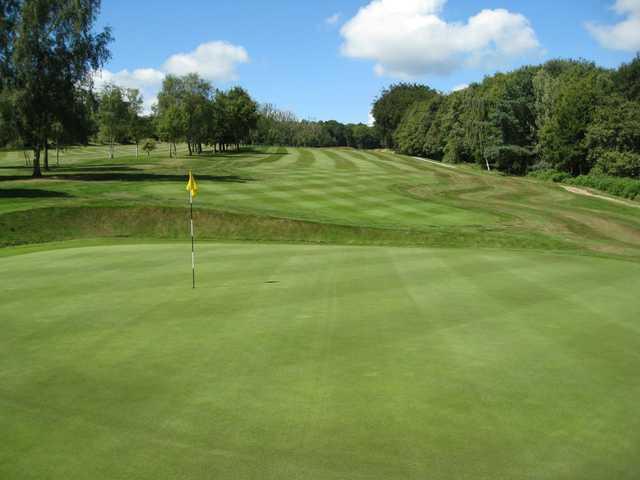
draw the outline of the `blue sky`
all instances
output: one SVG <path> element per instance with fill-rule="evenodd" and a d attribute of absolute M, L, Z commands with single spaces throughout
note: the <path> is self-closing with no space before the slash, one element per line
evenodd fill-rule
<path fill-rule="evenodd" d="M 142 89 L 150 105 L 164 75 L 195 69 L 221 89 L 238 84 L 248 89 L 256 99 L 294 112 L 301 117 L 323 120 L 334 119 L 345 122 L 367 122 L 372 101 L 382 88 L 401 79 L 411 79 L 445 91 L 476 81 L 493 72 L 559 57 L 585 58 L 607 67 L 613 67 L 631 59 L 640 47 L 640 0 L 374 0 L 326 0 L 322 1 L 266 0 L 156 0 L 150 2 L 104 0 L 99 25 L 110 25 L 114 31 L 113 55 L 98 83 L 108 81 Z"/>

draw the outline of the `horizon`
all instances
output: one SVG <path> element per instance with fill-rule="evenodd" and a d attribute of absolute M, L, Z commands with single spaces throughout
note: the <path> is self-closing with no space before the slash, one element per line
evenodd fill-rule
<path fill-rule="evenodd" d="M 585 59 L 605 68 L 614 68 L 633 59 L 640 47 L 640 4 L 638 0 L 563 2 L 561 6 L 546 0 L 528 5 L 513 0 L 470 2 L 455 0 L 409 0 L 401 4 L 387 0 L 332 0 L 319 5 L 300 4 L 287 0 L 279 3 L 277 8 L 252 0 L 219 3 L 214 8 L 201 0 L 188 0 L 169 19 L 165 14 L 168 1 L 160 0 L 151 12 L 142 4 L 126 4 L 117 0 L 103 5 L 97 27 L 110 26 L 113 30 L 112 57 L 95 83 L 97 88 L 108 82 L 142 91 L 148 113 L 166 74 L 198 73 L 218 88 L 241 85 L 261 104 L 269 103 L 305 119 L 371 124 L 370 105 L 384 88 L 401 81 L 420 82 L 446 94 L 482 80 L 487 76 L 529 65 L 538 65 L 552 59 Z M 140 45 L 145 43 L 144 55 L 139 55 Z M 174 28 L 185 23 L 189 28 Z M 403 27 L 386 30 L 391 25 Z"/>

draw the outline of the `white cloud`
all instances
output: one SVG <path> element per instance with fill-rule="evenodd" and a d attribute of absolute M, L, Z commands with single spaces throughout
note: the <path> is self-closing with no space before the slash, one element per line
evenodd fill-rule
<path fill-rule="evenodd" d="M 467 84 L 461 84 L 452 88 L 451 91 L 454 92 L 461 91 L 466 89 L 470 86 Z"/>
<path fill-rule="evenodd" d="M 336 13 L 325 19 L 325 22 L 327 25 L 334 26 L 340 21 L 341 17 L 341 13 Z"/>
<path fill-rule="evenodd" d="M 157 100 L 157 93 L 161 86 L 165 75 L 163 72 L 149 68 L 137 69 L 131 72 L 125 69 L 114 73 L 108 70 L 103 70 L 94 74 L 93 78 L 95 87 L 98 91 L 108 84 L 114 84 L 126 88 L 134 88 L 139 90 L 143 96 L 144 100 L 144 110 L 147 114 L 151 111 L 151 107 Z"/>
<path fill-rule="evenodd" d="M 236 46 L 226 42 L 219 41 L 202 44 L 193 51 L 188 53 L 182 53 L 173 55 L 163 64 L 163 70 L 170 74 L 183 75 L 190 73 L 198 73 L 202 77 L 208 80 L 215 81 L 229 81 L 237 78 L 236 67 L 239 64 L 246 63 L 250 60 L 247 52 L 242 46 Z"/>
<path fill-rule="evenodd" d="M 249 55 L 243 47 L 233 45 L 226 42 L 210 42 L 198 46 L 193 52 L 176 54 L 169 57 L 160 70 L 152 68 L 143 68 L 130 71 L 126 69 L 116 72 L 112 72 L 106 69 L 95 73 L 93 77 L 95 86 L 98 91 L 105 85 L 110 83 L 126 88 L 135 88 L 141 91 L 144 98 L 144 109 L 147 114 L 151 111 L 151 107 L 157 100 L 157 95 L 167 74 L 184 75 L 190 73 L 197 73 L 202 77 L 213 82 L 225 82 L 237 79 L 236 66 L 249 61 Z"/>
<path fill-rule="evenodd" d="M 368 115 L 368 119 L 367 124 L 369 126 L 374 126 L 375 124 L 375 118 L 372 112 L 371 111 Z"/>
<path fill-rule="evenodd" d="M 401 78 L 410 78 L 425 74 L 447 74 L 463 66 L 483 67 L 503 63 L 518 57 L 540 51 L 540 46 L 536 34 L 525 16 L 502 9 L 484 10 L 472 17 L 465 23 L 448 23 L 442 19 L 441 15 L 447 0 L 373 0 L 342 27 L 341 32 L 344 39 L 342 53 L 349 57 L 377 61 L 374 70 L 378 75 L 388 75 Z"/>
<path fill-rule="evenodd" d="M 613 10 L 619 14 L 626 17 L 626 19 L 614 25 L 603 25 L 595 23 L 587 23 L 586 27 L 591 34 L 603 47 L 614 50 L 630 51 L 634 52 L 640 49 L 640 0 L 617 0 L 613 6 Z"/>

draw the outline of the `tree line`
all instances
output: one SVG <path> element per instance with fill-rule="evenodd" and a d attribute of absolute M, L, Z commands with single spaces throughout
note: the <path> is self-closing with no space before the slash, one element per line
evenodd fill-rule
<path fill-rule="evenodd" d="M 299 120 L 294 113 L 280 110 L 270 104 L 260 106 L 257 125 L 251 136 L 252 143 L 260 145 L 267 145 L 301 147 L 349 147 L 363 149 L 373 149 L 381 147 L 381 139 L 378 129 L 361 123 L 357 124 L 344 124 L 334 120 L 326 121 Z"/>
<path fill-rule="evenodd" d="M 553 60 L 539 66 L 527 66 L 511 72 L 493 75 L 460 91 L 443 94 L 424 85 L 401 83 L 384 90 L 374 104 L 373 114 L 386 146 L 402 153 L 430 158 L 450 163 L 472 162 L 512 174 L 523 174 L 538 170 L 556 170 L 572 176 L 585 175 L 589 173 L 636 178 L 640 176 L 640 54 L 634 60 L 615 69 L 605 69 L 584 60 Z"/>

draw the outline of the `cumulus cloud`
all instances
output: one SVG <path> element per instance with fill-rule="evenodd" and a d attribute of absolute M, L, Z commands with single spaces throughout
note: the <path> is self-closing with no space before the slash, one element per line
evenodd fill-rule
<path fill-rule="evenodd" d="M 164 63 L 163 70 L 170 74 L 183 75 L 190 73 L 198 73 L 201 77 L 213 81 L 227 81 L 237 79 L 236 65 L 246 63 L 250 60 L 247 51 L 242 47 L 233 45 L 229 43 L 219 41 L 206 43 L 199 46 L 193 51 L 188 53 L 181 53 L 173 55 Z"/>
<path fill-rule="evenodd" d="M 93 78 L 95 87 L 98 91 L 108 84 L 114 84 L 126 88 L 134 88 L 139 90 L 143 96 L 144 100 L 144 111 L 148 113 L 157 99 L 157 93 L 160 88 L 165 75 L 163 72 L 149 68 L 132 70 L 131 72 L 125 69 L 115 73 L 108 70 L 103 70 L 99 72 L 95 72 Z"/>
<path fill-rule="evenodd" d="M 449 23 L 442 19 L 442 12 L 448 0 L 374 0 L 363 8 L 341 28 L 343 38 L 342 53 L 351 58 L 375 60 L 374 71 L 379 75 L 388 75 L 401 78 L 410 78 L 425 74 L 448 74 L 463 66 L 483 67 L 502 63 L 540 50 L 540 45 L 535 32 L 525 16 L 502 9 L 483 10 L 465 22 Z"/>
<path fill-rule="evenodd" d="M 131 71 L 127 69 L 116 72 L 112 72 L 106 69 L 93 73 L 94 85 L 99 91 L 105 84 L 114 84 L 126 88 L 137 88 L 144 97 L 144 111 L 149 113 L 153 104 L 157 101 L 157 95 L 164 79 L 167 74 L 183 75 L 190 73 L 198 73 L 201 77 L 214 82 L 225 82 L 237 79 L 237 65 L 249 62 L 249 56 L 246 50 L 242 47 L 225 42 L 210 42 L 198 46 L 193 52 L 176 54 L 169 57 L 160 70 L 152 68 L 142 68 Z"/>
<path fill-rule="evenodd" d="M 334 26 L 340 21 L 341 17 L 341 13 L 336 13 L 325 19 L 325 22 L 327 25 Z"/>
<path fill-rule="evenodd" d="M 613 6 L 613 10 L 620 15 L 627 18 L 614 25 L 603 25 L 596 23 L 587 23 L 586 27 L 591 34 L 603 47 L 614 50 L 630 51 L 634 52 L 640 49 L 640 0 L 617 0 Z"/>

